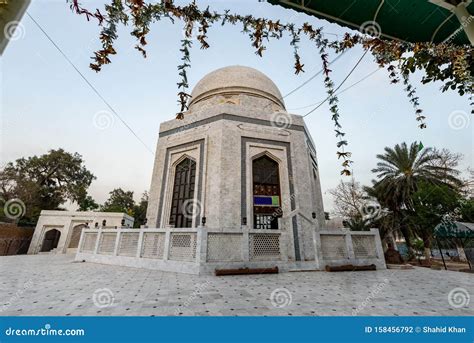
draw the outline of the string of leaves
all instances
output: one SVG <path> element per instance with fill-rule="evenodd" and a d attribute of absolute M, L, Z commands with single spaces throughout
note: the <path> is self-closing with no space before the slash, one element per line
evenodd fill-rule
<path fill-rule="evenodd" d="M 293 52 L 295 73 L 299 74 L 305 70 L 298 50 L 302 35 L 314 43 L 322 60 L 324 75 L 324 85 L 327 91 L 331 115 L 335 128 L 338 149 L 337 156 L 343 159 L 341 175 L 350 175 L 351 153 L 344 150 L 348 143 L 339 121 L 340 117 L 337 97 L 335 93 L 334 84 L 330 77 L 331 72 L 328 61 L 329 49 L 336 53 L 341 53 L 356 46 L 362 46 L 364 50 L 371 52 L 379 66 L 386 67 L 391 83 L 398 83 L 401 75 L 407 97 L 414 108 L 418 125 L 422 129 L 426 127 L 425 119 L 414 87 L 410 84 L 409 75 L 418 70 L 422 75 L 422 83 L 441 81 L 443 92 L 449 89 L 456 90 L 461 95 L 468 94 L 472 103 L 474 64 L 474 49 L 470 46 L 456 46 L 451 44 L 411 43 L 381 39 L 359 34 L 345 34 L 342 38 L 331 41 L 324 38 L 322 28 L 315 28 L 307 22 L 298 27 L 294 24 L 246 15 L 232 14 L 228 9 L 222 13 L 199 8 L 194 1 L 185 6 L 176 6 L 172 0 L 165 0 L 158 3 L 147 3 L 143 0 L 111 0 L 110 4 L 105 6 L 105 15 L 98 9 L 94 12 L 84 9 L 77 0 L 67 0 L 74 12 L 85 16 L 88 21 L 95 19 L 102 28 L 100 35 L 102 48 L 94 53 L 93 61 L 89 66 L 98 73 L 104 65 L 111 63 L 111 55 L 115 55 L 114 43 L 118 37 L 117 32 L 117 24 L 128 25 L 130 20 L 133 28 L 130 34 L 137 38 L 136 49 L 146 58 L 146 37 L 150 30 L 150 24 L 165 18 L 174 23 L 176 19 L 184 21 L 184 37 L 181 41 L 181 64 L 177 65 L 180 78 L 178 84 L 178 102 L 181 107 L 176 119 L 182 119 L 190 98 L 187 72 L 191 66 L 190 55 L 193 31 L 198 27 L 197 39 L 203 49 L 209 48 L 207 31 L 214 24 L 242 24 L 242 32 L 249 36 L 256 54 L 262 57 L 266 48 L 265 43 L 272 39 L 280 39 L 287 32 Z"/>

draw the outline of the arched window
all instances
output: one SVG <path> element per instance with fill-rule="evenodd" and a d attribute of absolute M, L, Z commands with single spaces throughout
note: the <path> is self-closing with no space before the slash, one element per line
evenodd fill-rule
<path fill-rule="evenodd" d="M 278 163 L 265 155 L 254 160 L 252 165 L 253 185 L 253 199 L 254 221 L 254 229 L 278 229 L 278 222 L 277 218 L 281 216 L 281 204 L 280 183 Z"/>
<path fill-rule="evenodd" d="M 177 228 L 185 228 L 192 227 L 192 220 L 195 215 L 194 211 L 196 210 L 192 204 L 193 204 L 195 186 L 196 170 L 196 162 L 189 158 L 186 158 L 176 166 L 175 177 L 174 181 L 170 217 L 170 224 Z"/>

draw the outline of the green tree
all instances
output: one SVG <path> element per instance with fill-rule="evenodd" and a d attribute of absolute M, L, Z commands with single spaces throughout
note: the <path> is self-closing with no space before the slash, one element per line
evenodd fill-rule
<path fill-rule="evenodd" d="M 121 188 L 117 188 L 109 193 L 109 199 L 101 207 L 101 211 L 106 212 L 117 212 L 126 213 L 132 216 L 134 215 L 135 202 L 133 198 L 133 191 L 125 191 Z"/>
<path fill-rule="evenodd" d="M 146 213 L 148 205 L 148 192 L 144 191 L 140 200 L 137 204 L 133 198 L 133 191 L 125 191 L 121 188 L 117 188 L 110 192 L 109 198 L 100 209 L 101 211 L 108 212 L 117 212 L 126 213 L 129 215 L 134 217 L 134 227 L 138 228 L 146 222 Z"/>
<path fill-rule="evenodd" d="M 36 223 L 41 210 L 53 210 L 57 209 L 68 200 L 77 203 L 81 200 L 81 196 L 85 193 L 95 177 L 85 166 L 81 155 L 67 152 L 62 149 L 50 150 L 47 154 L 25 158 L 21 158 L 7 164 L 4 169 L 0 171 L 0 196 L 5 200 L 17 198 L 25 204 L 25 212 L 19 221 L 23 223 Z"/>
<path fill-rule="evenodd" d="M 459 213 L 459 217 L 456 219 L 462 222 L 474 223 L 474 169 L 468 168 L 469 176 L 467 180 L 465 180 L 463 190 L 462 190 L 464 197 L 460 202 Z"/>
<path fill-rule="evenodd" d="M 140 202 L 134 206 L 134 211 L 133 209 L 134 215 L 134 227 L 139 228 L 140 226 L 145 224 L 146 220 L 146 213 L 148 205 L 148 192 L 145 191 L 142 195 Z"/>
<path fill-rule="evenodd" d="M 460 215 L 459 220 L 463 222 L 474 223 L 474 199 L 464 199 L 460 201 L 459 214 Z"/>
<path fill-rule="evenodd" d="M 459 192 L 447 185 L 437 185 L 423 181 L 417 187 L 417 191 L 412 195 L 413 210 L 409 215 L 411 224 L 414 229 L 416 234 L 420 237 L 423 242 L 424 253 L 427 261 L 429 261 L 431 256 L 431 246 L 435 227 L 442 222 L 445 217 L 453 213 L 457 207 L 459 202 L 460 196 Z"/>
<path fill-rule="evenodd" d="M 82 195 L 80 197 L 78 201 L 78 211 L 93 211 L 99 208 L 100 207 L 98 203 L 91 197 L 93 196 L 88 195 L 86 191 L 84 191 Z"/>
<path fill-rule="evenodd" d="M 379 160 L 376 167 L 371 171 L 377 174 L 377 180 L 373 181 L 373 186 L 366 189 L 370 196 L 375 196 L 381 205 L 391 211 L 395 228 L 400 230 L 406 241 L 409 251 L 412 252 L 412 240 L 413 234 L 410 229 L 409 214 L 414 211 L 413 194 L 416 193 L 421 182 L 427 182 L 436 185 L 445 185 L 451 188 L 461 187 L 462 183 L 457 177 L 460 172 L 449 166 L 440 164 L 440 154 L 431 148 L 422 149 L 418 143 L 414 142 L 408 147 L 406 143 L 398 144 L 393 148 L 386 147 L 384 154 L 376 155 Z"/>
<path fill-rule="evenodd" d="M 353 217 L 346 221 L 347 226 L 353 231 L 369 231 L 371 227 L 371 223 L 370 219 L 367 219 L 357 215 Z"/>

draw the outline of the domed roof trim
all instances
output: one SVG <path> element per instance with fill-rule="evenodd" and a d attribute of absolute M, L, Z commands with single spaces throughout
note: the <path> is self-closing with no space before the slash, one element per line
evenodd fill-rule
<path fill-rule="evenodd" d="M 195 86 L 191 94 L 190 106 L 213 96 L 217 95 L 244 94 L 265 98 L 284 108 L 285 106 L 280 91 L 273 81 L 264 74 L 253 68 L 241 66 L 230 66 L 215 70 L 202 78 Z"/>

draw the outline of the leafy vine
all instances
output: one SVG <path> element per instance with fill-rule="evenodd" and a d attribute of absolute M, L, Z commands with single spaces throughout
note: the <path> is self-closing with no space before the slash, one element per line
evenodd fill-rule
<path fill-rule="evenodd" d="M 187 76 L 187 72 L 191 66 L 190 55 L 193 31 L 198 27 L 197 39 L 203 49 L 209 48 L 207 32 L 213 24 L 230 25 L 242 24 L 242 33 L 248 34 L 257 55 L 262 56 L 266 48 L 265 43 L 272 39 L 280 39 L 284 33 L 288 33 L 293 51 L 295 74 L 305 72 L 299 50 L 302 33 L 315 44 L 322 61 L 324 76 L 324 85 L 327 91 L 331 118 L 334 123 L 338 146 L 337 157 L 343 159 L 341 175 L 350 175 L 351 153 L 344 150 L 348 143 L 339 121 L 340 117 L 335 87 L 330 75 L 328 56 L 328 49 L 332 49 L 335 53 L 341 53 L 356 46 L 362 46 L 365 51 L 370 51 L 379 65 L 387 68 L 391 83 L 398 83 L 401 76 L 408 99 L 414 108 L 418 125 L 422 129 L 426 127 L 425 119 L 415 89 L 409 81 L 409 75 L 417 70 L 422 72 L 422 84 L 441 80 L 443 84 L 441 90 L 445 91 L 449 89 L 456 90 L 461 95 L 467 94 L 472 104 L 474 72 L 474 49 L 470 46 L 456 46 L 451 44 L 411 43 L 381 39 L 359 34 L 345 34 L 341 40 L 328 41 L 323 35 L 322 28 L 313 28 L 311 24 L 305 23 L 299 27 L 292 23 L 283 24 L 278 21 L 246 15 L 232 14 L 228 9 L 222 13 L 212 12 L 208 9 L 200 9 L 194 1 L 185 6 L 177 6 L 170 0 L 165 0 L 159 3 L 147 3 L 143 0 L 111 0 L 110 4 L 105 6 L 105 15 L 98 9 L 94 12 L 84 9 L 77 0 L 66 0 L 74 12 L 86 17 L 88 21 L 95 19 L 102 28 L 100 35 L 102 49 L 95 52 L 90 68 L 98 72 L 107 64 L 111 63 L 111 55 L 115 55 L 114 43 L 118 37 L 117 24 L 128 25 L 130 20 L 133 27 L 131 33 L 137 40 L 136 49 L 146 58 L 146 37 L 150 30 L 151 24 L 165 17 L 174 23 L 176 19 L 184 21 L 184 37 L 181 41 L 181 64 L 177 66 L 180 79 L 178 86 L 178 102 L 181 108 L 176 117 L 182 120 L 191 96 L 188 91 L 189 86 Z"/>

